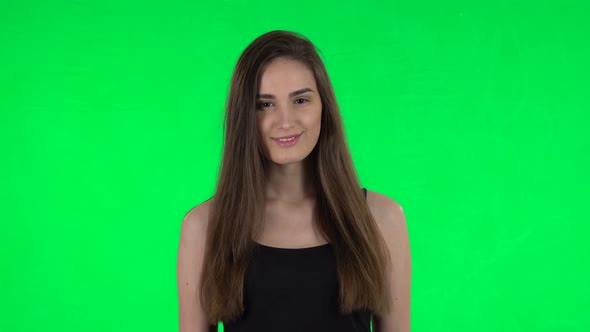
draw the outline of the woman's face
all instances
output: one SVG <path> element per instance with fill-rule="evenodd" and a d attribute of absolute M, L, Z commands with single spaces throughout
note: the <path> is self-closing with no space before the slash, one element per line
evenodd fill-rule
<path fill-rule="evenodd" d="M 287 164 L 302 161 L 308 156 L 317 143 L 321 126 L 322 105 L 313 72 L 301 62 L 284 58 L 277 58 L 270 62 L 263 70 L 257 96 L 257 117 L 258 131 L 267 157 L 276 164 Z M 288 138 L 298 134 L 298 138 Z"/>

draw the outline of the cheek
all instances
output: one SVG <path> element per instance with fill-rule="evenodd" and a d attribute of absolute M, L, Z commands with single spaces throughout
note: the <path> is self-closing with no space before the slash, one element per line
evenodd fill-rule
<path fill-rule="evenodd" d="M 259 134 L 262 135 L 265 131 L 266 122 L 264 117 L 260 115 L 257 115 L 257 129 Z"/>
<path fill-rule="evenodd" d="M 308 120 L 308 127 L 311 128 L 319 129 L 321 125 L 321 121 L 322 113 L 321 109 L 320 109 L 310 114 L 310 116 Z"/>
<path fill-rule="evenodd" d="M 262 140 L 263 144 L 268 144 L 268 138 L 270 134 L 272 125 L 272 120 L 268 117 L 264 117 L 260 116 L 259 115 L 257 124 L 258 128 L 258 134 L 260 139 Z"/>

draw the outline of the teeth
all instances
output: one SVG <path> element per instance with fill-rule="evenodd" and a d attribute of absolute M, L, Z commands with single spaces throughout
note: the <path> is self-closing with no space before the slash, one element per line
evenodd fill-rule
<path fill-rule="evenodd" d="M 291 137 L 293 138 L 285 139 L 279 139 L 279 141 L 283 142 L 290 141 L 295 139 L 295 137 Z"/>

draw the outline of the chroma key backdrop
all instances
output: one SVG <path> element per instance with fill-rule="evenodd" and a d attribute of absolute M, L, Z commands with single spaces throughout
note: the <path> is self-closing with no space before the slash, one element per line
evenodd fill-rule
<path fill-rule="evenodd" d="M 275 29 L 299 31 L 318 46 L 332 80 L 345 125 L 347 139 L 362 186 L 393 198 L 405 209 L 412 252 L 411 318 L 412 332 L 590 331 L 589 163 L 590 145 L 589 60 L 590 4 L 586 1 L 374 1 L 107 1 L 29 1 L 3 0 L 0 4 L 0 331 L 97 331 L 178 331 L 176 261 L 181 221 L 186 212 L 214 194 L 222 147 L 223 113 L 232 70 L 242 50 L 259 35 Z"/>

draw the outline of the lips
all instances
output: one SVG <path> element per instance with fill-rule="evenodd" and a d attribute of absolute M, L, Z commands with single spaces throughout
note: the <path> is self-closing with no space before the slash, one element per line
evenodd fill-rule
<path fill-rule="evenodd" d="M 277 140 L 280 139 L 291 139 L 291 138 L 300 136 L 302 134 L 295 134 L 293 135 L 280 137 L 272 138 Z"/>
<path fill-rule="evenodd" d="M 295 135 L 285 136 L 276 138 L 272 138 L 274 142 L 283 147 L 286 147 L 291 146 L 296 144 L 301 134 L 297 134 Z"/>

